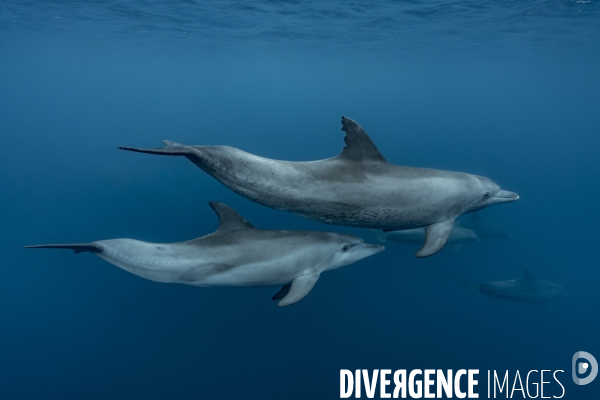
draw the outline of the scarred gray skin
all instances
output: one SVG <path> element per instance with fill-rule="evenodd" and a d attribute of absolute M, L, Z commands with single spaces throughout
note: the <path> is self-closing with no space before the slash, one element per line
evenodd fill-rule
<path fill-rule="evenodd" d="M 388 230 L 395 230 L 428 227 L 428 237 L 424 246 L 416 255 L 420 257 L 432 255 L 442 248 L 451 230 L 454 219 L 462 214 L 472 212 L 496 204 L 518 200 L 518 194 L 503 190 L 490 179 L 465 173 L 423 168 L 398 166 L 387 162 L 366 133 L 357 123 L 346 117 L 342 117 L 346 146 L 339 156 L 318 161 L 296 162 L 268 159 L 226 146 L 188 146 L 165 140 L 166 147 L 155 149 L 120 147 L 125 150 L 155 154 L 184 156 L 220 182 L 245 198 L 274 209 L 291 212 L 304 217 L 329 224 Z"/>
<path fill-rule="evenodd" d="M 567 295 L 566 291 L 560 285 L 550 282 L 538 279 L 529 271 L 525 270 L 523 277 L 516 280 L 483 283 L 474 285 L 467 281 L 459 275 L 455 274 L 462 283 L 473 292 L 478 292 L 488 296 L 505 300 L 523 302 L 540 302 L 545 303 L 556 300 Z"/>
<path fill-rule="evenodd" d="M 214 233 L 192 240 L 176 243 L 152 243 L 129 239 L 105 240 L 81 244 L 65 244 L 26 246 L 30 248 L 56 248 L 71 249 L 77 252 L 91 252 L 106 261 L 136 275 L 154 281 L 166 283 L 181 283 L 196 286 L 261 286 L 286 285 L 274 298 L 283 307 L 301 300 L 311 291 L 322 272 L 339 268 L 380 252 L 385 248 L 381 245 L 367 244 L 358 237 L 330 232 L 263 230 L 257 229 L 223 203 L 210 202 L 211 207 L 219 214 L 220 228 Z"/>

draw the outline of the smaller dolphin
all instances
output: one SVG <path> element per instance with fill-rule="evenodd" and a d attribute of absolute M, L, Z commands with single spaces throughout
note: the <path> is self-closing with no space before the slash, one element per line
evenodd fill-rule
<path fill-rule="evenodd" d="M 279 300 L 278 306 L 291 305 L 303 299 L 313 288 L 322 272 L 348 265 L 384 250 L 384 246 L 366 243 L 360 238 L 344 234 L 310 231 L 264 230 L 257 229 L 227 205 L 211 201 L 210 205 L 219 217 L 220 225 L 216 232 L 196 239 L 178 243 L 160 244 L 128 239 L 104 240 L 81 244 L 60 244 L 24 246 L 28 248 L 55 248 L 72 249 L 75 253 L 90 252 L 102 259 L 131 273 L 153 281 L 168 283 L 181 283 L 196 286 L 284 286 L 272 299 Z"/>
<path fill-rule="evenodd" d="M 462 277 L 454 272 L 454 274 L 464 286 L 468 288 L 472 293 L 481 293 L 491 297 L 513 301 L 547 303 L 558 299 L 567 295 L 566 291 L 559 285 L 554 283 L 538 279 L 526 268 L 523 277 L 519 279 L 497 282 L 492 282 L 477 284 L 473 284 Z"/>
<path fill-rule="evenodd" d="M 455 229 L 458 224 L 458 226 L 469 229 L 475 232 L 477 236 L 483 239 L 505 237 L 513 237 L 504 226 L 502 226 L 491 220 L 482 218 L 479 213 L 472 213 L 470 218 L 458 220 L 455 221 Z"/>
<path fill-rule="evenodd" d="M 385 242 L 388 240 L 404 244 L 410 244 L 421 245 L 426 235 L 426 228 L 416 228 L 412 229 L 391 231 L 382 231 L 370 230 L 380 242 Z M 454 225 L 447 241 L 447 245 L 458 245 L 470 242 L 479 241 L 477 234 L 472 230 L 459 226 Z"/>

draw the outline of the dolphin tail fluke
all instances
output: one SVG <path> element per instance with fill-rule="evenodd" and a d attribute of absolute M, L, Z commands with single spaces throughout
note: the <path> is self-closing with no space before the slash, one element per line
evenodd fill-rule
<path fill-rule="evenodd" d="M 478 285 L 472 283 L 465 278 L 460 275 L 456 273 L 453 273 L 456 278 L 468 289 L 470 293 L 476 294 L 480 293 Z"/>
<path fill-rule="evenodd" d="M 177 156 L 184 156 L 190 154 L 190 149 L 185 145 L 178 143 L 166 140 L 162 142 L 166 145 L 160 148 L 150 149 L 120 146 L 119 149 L 130 151 L 143 153 L 164 155 Z"/>
<path fill-rule="evenodd" d="M 386 242 L 387 240 L 387 234 L 384 232 L 379 231 L 374 229 L 370 229 L 371 233 L 376 237 L 379 242 Z"/>
<path fill-rule="evenodd" d="M 86 243 L 82 244 L 54 244 L 42 245 L 24 246 L 24 248 L 38 248 L 69 249 L 74 251 L 74 253 L 80 253 L 85 252 L 98 253 L 102 251 L 102 247 L 100 245 L 93 243 Z"/>

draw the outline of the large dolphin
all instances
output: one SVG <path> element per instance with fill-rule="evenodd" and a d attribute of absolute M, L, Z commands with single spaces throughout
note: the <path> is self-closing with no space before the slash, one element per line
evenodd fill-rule
<path fill-rule="evenodd" d="M 455 273 L 455 275 L 461 282 L 465 286 L 473 293 L 481 293 L 491 297 L 507 300 L 523 302 L 540 302 L 547 303 L 562 297 L 568 294 L 560 285 L 539 279 L 532 273 L 526 269 L 521 279 L 496 282 L 473 284 L 459 275 Z"/>
<path fill-rule="evenodd" d="M 72 249 L 75 253 L 90 252 L 106 261 L 134 274 L 153 281 L 168 283 L 180 283 L 197 286 L 259 286 L 284 285 L 272 300 L 280 300 L 278 306 L 286 306 L 300 301 L 311 291 L 322 272 L 348 265 L 384 250 L 382 245 L 367 244 L 360 238 L 349 235 L 325 232 L 310 231 L 258 230 L 224 203 L 210 202 L 211 206 L 219 217 L 220 225 L 216 232 L 196 239 L 178 243 L 160 244 L 128 239 L 105 240 L 82 244 L 62 244 L 25 246 L 29 248 L 57 248 Z"/>
<path fill-rule="evenodd" d="M 425 228 L 414 228 L 414 229 L 391 231 L 384 231 L 384 232 L 372 230 L 372 231 L 380 242 L 393 241 L 404 244 L 419 244 L 423 243 L 425 236 Z M 456 245 L 466 243 L 479 241 L 480 240 L 477 234 L 473 231 L 464 227 L 455 225 L 452 230 L 447 240 L 447 245 Z"/>
<path fill-rule="evenodd" d="M 496 204 L 515 201 L 519 198 L 517 194 L 504 190 L 488 178 L 465 173 L 431 169 L 399 166 L 387 162 L 365 131 L 355 121 L 342 116 L 342 129 L 346 132 L 344 149 L 338 156 L 324 160 L 304 162 L 283 161 L 264 158 L 228 146 L 189 146 L 169 141 L 163 141 L 166 147 L 155 149 L 120 147 L 121 149 L 145 153 L 186 157 L 203 170 L 237 193 L 255 202 L 275 209 L 292 212 L 304 217 L 330 224 L 388 230 L 394 230 L 427 227 L 425 242 L 422 248 L 416 253 L 416 257 L 430 256 L 440 250 L 445 244 L 452 229 L 455 218 L 462 214 L 471 212 Z"/>
<path fill-rule="evenodd" d="M 479 213 L 473 213 L 470 218 L 457 220 L 455 223 L 454 230 L 458 226 L 472 230 L 481 238 L 489 238 L 512 237 L 509 231 L 503 226 L 491 220 L 483 218 Z"/>

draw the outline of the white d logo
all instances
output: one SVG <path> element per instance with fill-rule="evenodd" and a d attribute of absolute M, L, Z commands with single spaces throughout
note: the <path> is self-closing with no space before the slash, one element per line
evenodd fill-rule
<path fill-rule="evenodd" d="M 572 376 L 575 384 L 580 385 L 586 385 L 590 383 L 594 380 L 597 375 L 598 371 L 598 364 L 595 358 L 589 353 L 582 351 L 578 351 L 580 352 L 575 353 L 572 360 Z M 577 374 L 585 374 L 588 370 L 591 365 L 591 370 L 588 376 L 584 378 L 578 378 Z M 577 361 L 582 358 L 588 362 L 580 362 L 577 366 Z"/>

